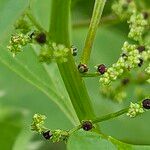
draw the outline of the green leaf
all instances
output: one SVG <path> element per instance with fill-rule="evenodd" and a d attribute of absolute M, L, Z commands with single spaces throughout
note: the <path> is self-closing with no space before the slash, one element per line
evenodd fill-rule
<path fill-rule="evenodd" d="M 7 32 L 4 33 L 4 31 L 10 31 L 10 30 L 13 25 L 15 21 L 28 5 L 28 1 L 20 0 L 15 0 L 17 1 L 10 0 L 12 1 L 2 1 L 0 2 L 2 5 L 1 4 L 2 9 L 0 11 L 1 16 L 1 20 L 4 20 L 0 26 L 0 32 L 2 33 L 0 36 L 0 61 L 24 79 L 36 87 L 48 96 L 50 100 L 51 100 L 56 103 L 59 107 L 68 117 L 73 123 L 77 122 L 77 119 L 73 108 L 67 93 L 64 88 L 59 87 L 59 85 L 62 85 L 61 78 L 60 80 L 60 75 L 55 71 L 57 68 L 54 64 L 50 65 L 51 68 L 55 68 L 51 70 L 53 70 L 54 71 L 49 74 L 43 65 L 38 62 L 37 57 L 35 53 L 31 47 L 29 46 L 25 48 L 23 53 L 19 55 L 14 58 L 12 56 L 7 50 L 5 42 L 8 43 L 8 36 L 9 36 Z M 51 73 L 52 73 L 55 78 L 55 80 L 51 77 Z M 54 81 L 56 80 L 58 81 L 56 82 Z"/>
<path fill-rule="evenodd" d="M 28 5 L 29 0 L 14 0 L 16 1 L 12 0 L 1 0 L 0 3 L 0 22 L 1 20 L 0 27 L 0 40 L 1 42 L 3 38 L 4 39 L 12 27 L 12 25 L 15 21 L 22 13 Z"/>
<path fill-rule="evenodd" d="M 5 122 L 0 122 L 0 127 L 1 131 L 0 140 L 1 138 L 0 143 L 0 148 L 6 150 L 11 150 L 16 139 L 16 138 L 18 135 L 20 131 L 21 127 L 10 123 L 3 121 Z"/>
<path fill-rule="evenodd" d="M 7 150 L 11 150 L 14 144 L 16 139 L 22 128 L 22 124 L 21 122 L 23 117 L 21 112 L 18 110 L 13 109 L 11 108 L 7 108 L 1 107 L 0 110 L 0 149 Z"/>
<path fill-rule="evenodd" d="M 8 53 L 7 49 L 1 46 L 0 47 L 0 61 L 6 65 L 8 67 L 15 72 L 24 79 L 36 87 L 44 93 L 54 102 L 61 108 L 70 119 L 74 119 L 73 108 L 68 97 L 65 95 L 63 95 L 66 94 L 63 90 L 60 95 L 60 88 L 57 86 L 61 84 L 59 84 L 55 83 L 51 77 L 41 64 L 38 62 L 36 54 L 34 53 L 32 49 L 28 47 L 28 49 L 21 55 L 14 58 Z M 56 79 L 54 80 L 58 80 L 59 83 L 59 78 L 54 78 Z M 51 65 L 52 68 L 55 66 Z M 33 58 L 29 60 L 28 61 L 29 58 Z M 59 77 L 59 73 L 58 76 Z"/>
<path fill-rule="evenodd" d="M 101 138 L 98 134 L 90 132 L 82 132 L 81 131 L 74 133 L 69 139 L 69 140 L 67 144 L 67 149 L 70 150 L 99 150 L 97 149 L 104 150 L 115 150 L 115 146 L 113 144 L 106 140 Z"/>
<path fill-rule="evenodd" d="M 133 145 L 124 143 L 112 138 L 112 137 L 104 135 L 102 135 L 92 132 L 82 131 L 78 131 L 71 135 L 68 141 L 67 145 L 67 149 L 70 150 L 85 150 L 83 149 L 90 150 L 123 150 L 150 150 L 150 146 L 138 145 Z"/>

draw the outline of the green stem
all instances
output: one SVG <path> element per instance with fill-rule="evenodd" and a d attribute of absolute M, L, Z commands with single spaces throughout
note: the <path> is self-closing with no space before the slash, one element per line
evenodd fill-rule
<path fill-rule="evenodd" d="M 70 135 L 78 130 L 80 130 L 82 126 L 80 125 L 79 125 L 75 127 L 69 131 L 69 133 Z"/>
<path fill-rule="evenodd" d="M 98 26 L 111 25 L 117 24 L 120 20 L 115 16 L 117 15 L 112 14 L 101 18 L 101 23 L 99 22 Z M 87 27 L 88 27 L 88 26 L 90 23 L 90 19 L 86 19 L 88 20 L 80 20 L 76 22 L 73 23 L 72 27 L 76 29 L 76 28 Z"/>
<path fill-rule="evenodd" d="M 94 73 L 81 73 L 81 76 L 84 77 L 100 77 L 101 74 L 96 72 Z"/>
<path fill-rule="evenodd" d="M 86 89 L 84 82 L 81 77 L 78 71 L 76 66 L 72 55 L 70 51 L 69 54 L 67 58 L 69 60 L 65 63 L 57 63 L 63 80 L 73 106 L 80 121 L 87 119 L 94 119 L 95 117 L 94 113 L 89 96 Z M 51 39 L 58 44 L 63 44 L 67 47 L 70 47 L 70 37 L 69 39 L 70 31 L 70 27 L 69 23 L 70 19 L 70 0 L 53 0 L 52 2 L 52 6 L 50 30 L 49 29 Z"/>
<path fill-rule="evenodd" d="M 106 1 L 107 0 L 95 0 L 95 3 L 92 17 L 91 22 L 89 28 L 89 29 L 86 40 L 85 44 L 81 58 L 81 63 L 86 64 L 87 64 L 90 58 L 91 51 L 94 39 L 95 39 L 96 33 L 99 23 L 101 17 Z"/>
<path fill-rule="evenodd" d="M 103 122 L 104 121 L 115 118 L 126 113 L 127 113 L 129 108 L 124 108 L 126 109 L 123 109 L 117 112 L 113 113 L 100 117 L 95 118 L 92 122 L 95 123 Z"/>
<path fill-rule="evenodd" d="M 117 112 L 113 113 L 100 117 L 95 118 L 92 122 L 93 123 L 95 123 L 93 124 L 97 123 L 109 120 L 117 117 L 126 113 L 127 113 L 129 108 L 124 108 L 126 109 L 123 109 Z M 78 130 L 82 128 L 82 125 L 81 124 L 77 126 L 70 130 L 69 133 L 71 134 Z"/>

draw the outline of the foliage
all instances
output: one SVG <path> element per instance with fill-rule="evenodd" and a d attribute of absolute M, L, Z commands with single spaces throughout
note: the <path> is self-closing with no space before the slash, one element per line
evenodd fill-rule
<path fill-rule="evenodd" d="M 149 108 L 149 62 L 150 58 L 149 27 L 150 23 L 149 14 L 149 8 L 150 4 L 147 0 L 140 2 L 135 0 L 130 3 L 129 1 L 124 3 L 125 0 L 107 1 L 96 0 L 95 5 L 95 15 L 92 17 L 95 22 L 91 23 L 91 29 L 87 29 L 95 1 L 86 0 L 72 0 L 72 5 L 71 10 L 72 16 L 72 34 L 70 34 L 70 24 L 69 15 L 70 0 L 55 0 L 45 0 L 44 3 L 38 0 L 34 1 L 22 0 L 0 0 L 0 29 L 1 33 L 0 38 L 0 73 L 0 100 L 0 127 L 2 132 L 0 136 L 0 149 L 11 149 L 15 150 L 20 149 L 24 150 L 29 149 L 43 149 L 44 146 L 48 145 L 47 149 L 52 148 L 63 149 L 65 146 L 44 142 L 47 138 L 54 142 L 65 141 L 67 149 L 77 150 L 84 149 L 128 149 L 135 150 L 139 149 L 148 150 L 150 145 L 149 138 Z M 37 113 L 46 114 L 47 118 L 46 129 L 43 125 L 44 119 L 41 124 L 34 115 L 32 129 L 39 132 L 40 136 L 31 133 L 29 126 L 32 116 Z M 87 66 L 86 71 L 78 71 L 79 65 L 84 67 L 82 70 Z M 100 29 L 98 29 L 100 16 L 103 10 Z M 91 42 L 83 47 L 85 36 L 87 41 Z M 111 120 L 110 119 L 127 113 L 122 117 Z M 22 78 L 17 76 L 5 67 L 7 67 L 17 74 Z M 87 53 L 87 49 L 91 49 L 93 54 Z M 72 35 L 73 43 L 69 42 Z M 86 51 L 83 56 L 82 49 Z M 86 37 L 87 31 L 89 36 Z M 99 121 L 100 123 L 100 132 L 99 129 Z M 121 53 L 121 45 L 123 45 Z M 138 116 L 132 120 L 137 114 Z M 95 71 L 94 66 L 97 66 Z M 96 30 L 97 34 L 95 39 Z M 87 79 L 89 77 L 93 78 Z"/>

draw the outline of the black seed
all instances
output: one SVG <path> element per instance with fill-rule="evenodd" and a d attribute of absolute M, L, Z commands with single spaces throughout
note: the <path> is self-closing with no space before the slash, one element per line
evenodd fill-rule
<path fill-rule="evenodd" d="M 91 121 L 83 121 L 82 126 L 83 130 L 88 131 L 92 129 L 93 127 L 93 125 Z"/>
<path fill-rule="evenodd" d="M 148 109 L 150 109 L 150 99 L 147 99 L 143 100 L 142 104 L 143 106 L 143 108 Z"/>
<path fill-rule="evenodd" d="M 139 52 L 140 53 L 144 51 L 145 51 L 145 46 L 138 46 L 137 49 Z"/>
<path fill-rule="evenodd" d="M 78 51 L 77 46 L 76 48 L 73 44 L 71 47 L 71 51 L 73 56 L 76 56 Z"/>
<path fill-rule="evenodd" d="M 46 42 L 46 37 L 45 33 L 40 33 L 35 37 L 37 38 L 35 38 L 38 43 L 43 44 Z"/>
<path fill-rule="evenodd" d="M 49 139 L 52 137 L 52 133 L 49 131 L 45 131 L 47 132 L 43 132 L 43 137 L 48 140 Z"/>
<path fill-rule="evenodd" d="M 127 54 L 123 53 L 121 56 L 125 59 L 123 60 L 127 60 L 127 56 L 128 58 Z"/>
<path fill-rule="evenodd" d="M 145 20 L 148 19 L 149 15 L 148 12 L 143 12 L 143 16 Z"/>
<path fill-rule="evenodd" d="M 79 64 L 78 67 L 78 69 L 80 73 L 84 73 L 88 71 L 88 69 L 87 65 L 83 64 Z"/>
<path fill-rule="evenodd" d="M 126 78 L 121 81 L 123 85 L 126 85 L 130 82 L 129 78 Z"/>
<path fill-rule="evenodd" d="M 142 61 L 144 60 L 140 58 L 139 61 L 140 61 L 138 65 L 140 68 L 142 66 L 144 61 Z"/>
<path fill-rule="evenodd" d="M 35 32 L 33 32 L 28 36 L 32 39 L 35 34 Z"/>
<path fill-rule="evenodd" d="M 97 67 L 97 71 L 101 74 L 104 74 L 107 70 L 106 66 L 103 64 L 102 64 Z"/>

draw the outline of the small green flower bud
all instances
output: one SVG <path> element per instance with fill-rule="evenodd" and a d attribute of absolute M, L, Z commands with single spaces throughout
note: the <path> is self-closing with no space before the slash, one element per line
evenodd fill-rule
<path fill-rule="evenodd" d="M 55 60 L 61 62 L 59 63 L 64 63 L 68 61 L 67 57 L 68 55 L 69 49 L 64 46 L 65 45 L 59 44 L 57 45 L 56 43 L 52 43 L 52 46 L 54 51 L 53 52 L 53 56 Z"/>
<path fill-rule="evenodd" d="M 128 116 L 132 118 L 135 117 L 140 114 L 144 113 L 144 109 L 143 108 L 140 104 L 134 103 L 131 102 L 130 105 L 127 115 Z"/>
<path fill-rule="evenodd" d="M 21 33 L 26 34 L 30 31 L 31 27 L 31 25 L 29 21 L 25 15 L 24 13 L 16 22 L 14 25 L 15 29 L 20 31 Z"/>
<path fill-rule="evenodd" d="M 46 128 L 44 126 L 44 122 L 46 118 L 46 116 L 39 114 L 35 114 L 33 117 L 33 121 L 31 126 L 31 130 L 34 131 L 35 131 L 41 134 L 42 132 L 46 130 Z"/>
<path fill-rule="evenodd" d="M 54 58 L 53 59 L 53 54 L 51 50 L 50 50 L 48 46 L 44 45 L 46 46 L 41 47 L 40 53 L 38 57 L 40 62 L 44 62 L 48 64 L 51 63 Z"/>
<path fill-rule="evenodd" d="M 142 14 L 136 12 L 134 13 L 133 13 L 128 22 L 130 25 L 129 24 L 130 31 L 128 35 L 128 37 L 136 41 L 141 41 L 143 33 L 144 33 L 145 27 L 145 26 L 149 25 L 148 24 L 147 20 L 145 20 Z"/>
<path fill-rule="evenodd" d="M 20 52 L 22 51 L 23 46 L 28 45 L 26 44 L 30 43 L 30 39 L 28 35 L 25 35 L 21 33 L 17 34 L 15 34 L 11 36 L 11 39 L 8 46 L 7 47 L 9 51 L 13 53 L 13 57 L 14 56 Z"/>
<path fill-rule="evenodd" d="M 66 142 L 69 136 L 69 132 L 62 130 L 53 130 L 52 133 L 53 136 L 51 136 L 51 140 L 53 143 L 65 141 Z"/>
<path fill-rule="evenodd" d="M 120 0 L 116 1 L 112 6 L 112 9 L 117 16 L 121 18 L 119 19 L 128 19 L 133 12 L 134 11 L 136 11 L 136 6 L 134 2 L 135 1 L 129 0 Z"/>

